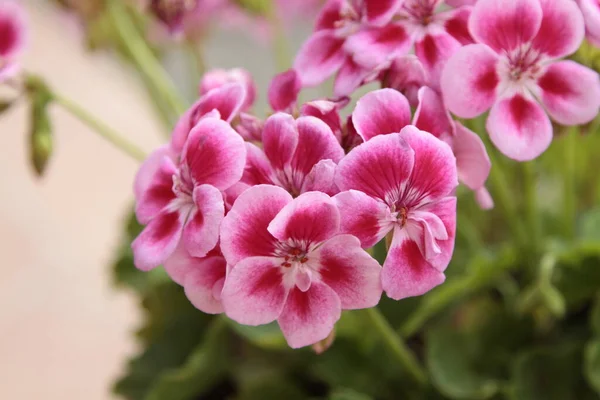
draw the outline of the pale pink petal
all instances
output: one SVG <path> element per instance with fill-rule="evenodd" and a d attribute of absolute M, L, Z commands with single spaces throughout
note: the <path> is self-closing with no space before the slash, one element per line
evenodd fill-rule
<path fill-rule="evenodd" d="M 344 5 L 345 0 L 327 0 L 325 5 L 322 7 L 320 12 L 316 19 L 315 29 L 316 31 L 323 30 L 331 30 L 336 29 L 336 22 L 342 19 L 341 13 Z"/>
<path fill-rule="evenodd" d="M 422 87 L 418 93 L 418 98 L 419 102 L 413 118 L 413 125 L 422 130 L 428 132 L 441 139 L 445 139 L 448 135 L 452 134 L 452 126 L 453 122 L 446 108 L 440 95 L 432 89 L 428 87 Z"/>
<path fill-rule="evenodd" d="M 381 27 L 366 27 L 349 37 L 344 44 L 344 48 L 347 54 L 350 54 L 355 63 L 365 68 L 372 69 L 387 61 L 399 55 L 404 54 L 410 49 L 412 42 L 408 34 L 402 25 L 398 23 L 391 23 Z"/>
<path fill-rule="evenodd" d="M 292 201 L 292 196 L 282 188 L 269 185 L 258 185 L 248 189 L 240 195 L 229 212 L 225 217 L 221 225 L 221 249 L 225 258 L 230 265 L 235 265 L 244 258 L 255 256 L 269 256 L 274 253 L 277 240 L 268 232 L 267 227 L 284 206 Z"/>
<path fill-rule="evenodd" d="M 168 157 L 175 161 L 175 154 L 168 144 L 166 144 L 158 148 L 151 153 L 141 165 L 134 179 L 134 194 L 137 200 L 141 197 L 143 192 L 147 190 L 153 179 L 156 172 L 162 165 L 165 157 Z"/>
<path fill-rule="evenodd" d="M 600 4 L 598 4 L 597 0 L 578 0 L 579 5 L 581 9 L 585 22 L 587 38 L 595 47 L 600 47 Z"/>
<path fill-rule="evenodd" d="M 414 163 L 415 153 L 399 134 L 377 136 L 353 149 L 350 153 L 339 162 L 336 172 L 336 183 L 340 190 L 344 191 L 353 189 L 361 191 L 372 197 L 377 198 L 385 202 L 397 200 L 399 196 L 399 191 L 410 179 Z"/>
<path fill-rule="evenodd" d="M 263 145 L 264 151 L 272 166 L 276 169 L 283 170 L 285 166 L 289 164 L 293 156 L 299 141 L 298 135 L 298 131 L 295 120 L 291 115 L 279 112 L 271 116 L 266 120 L 263 131 Z"/>
<path fill-rule="evenodd" d="M 288 296 L 288 290 L 284 285 L 280 264 L 277 258 L 271 257 L 249 257 L 236 264 L 227 275 L 221 296 L 221 300 L 227 316 L 239 323 L 246 325 L 258 325 L 270 323 L 278 318 L 282 312 Z"/>
<path fill-rule="evenodd" d="M 415 43 L 415 53 L 423 65 L 428 74 L 431 85 L 437 88 L 439 84 L 441 73 L 448 60 L 456 51 L 462 47 L 461 43 L 448 34 L 444 33 L 433 35 L 426 35 Z"/>
<path fill-rule="evenodd" d="M 397 300 L 405 298 L 424 294 L 436 286 L 444 282 L 445 278 L 444 273 L 435 268 L 429 263 L 424 258 L 416 243 L 410 239 L 404 231 L 400 230 L 396 230 L 391 247 L 384 264 L 381 277 L 383 289 L 390 298 Z"/>
<path fill-rule="evenodd" d="M 214 256 L 201 259 L 193 259 L 193 263 L 189 265 L 190 272 L 186 276 L 183 285 L 186 296 L 195 307 L 204 312 L 210 314 L 218 314 L 223 312 L 223 306 L 221 303 L 221 291 L 223 287 L 226 275 L 226 263 L 224 258 L 219 256 Z"/>
<path fill-rule="evenodd" d="M 166 207 L 176 196 L 173 190 L 173 176 L 177 171 L 176 167 L 170 158 L 164 156 L 162 163 L 154 173 L 152 179 L 137 198 L 135 210 L 136 216 L 140 223 L 146 224 Z M 141 168 L 150 169 L 154 166 L 150 164 L 155 160 L 147 160 L 149 163 Z"/>
<path fill-rule="evenodd" d="M 552 126 L 548 117 L 542 108 L 537 102 L 528 99 L 518 94 L 510 98 L 504 99 L 493 106 L 486 123 L 487 130 L 494 145 L 505 155 L 517 161 L 527 161 L 536 158 L 546 150 L 552 141 Z"/>
<path fill-rule="evenodd" d="M 221 190 L 225 190 L 240 180 L 244 169 L 246 157 L 246 145 L 241 137 L 230 125 L 223 121 L 215 118 L 204 118 L 191 130 L 183 152 L 183 159 L 189 169 L 190 174 L 195 184 L 210 184 Z"/>
<path fill-rule="evenodd" d="M 494 208 L 494 202 L 492 197 L 488 190 L 484 187 L 481 187 L 475 191 L 475 197 L 476 201 L 480 207 L 480 208 L 484 210 L 488 210 Z"/>
<path fill-rule="evenodd" d="M 491 163 L 484 144 L 479 136 L 458 122 L 455 122 L 455 136 L 452 141 L 452 147 L 457 161 L 458 180 L 473 190 L 479 189 L 483 186 L 489 175 L 491 167 Z"/>
<path fill-rule="evenodd" d="M 379 25 L 387 24 L 392 18 L 404 0 L 363 0 L 365 11 L 366 20 L 370 23 L 374 24 Z"/>
<path fill-rule="evenodd" d="M 25 11 L 19 3 L 15 1 L 4 1 L 0 3 L 0 59 L 4 62 L 8 63 L 14 60 L 22 52 L 27 40 L 28 31 L 27 27 Z"/>
<path fill-rule="evenodd" d="M 359 239 L 363 248 L 368 248 L 373 246 L 381 240 L 392 229 L 395 218 L 391 217 L 391 212 L 389 208 L 386 204 L 371 197 L 362 192 L 355 190 L 350 190 L 337 194 L 333 198 L 339 210 L 341 218 L 340 233 L 354 235 Z"/>
<path fill-rule="evenodd" d="M 445 13 L 444 17 L 447 17 L 444 26 L 446 32 L 463 45 L 475 43 L 469 31 L 468 23 L 472 9 L 471 7 L 463 7 Z M 476 0 L 465 0 L 473 3 L 474 4 Z"/>
<path fill-rule="evenodd" d="M 165 262 L 176 248 L 181 237 L 183 224 L 183 219 L 178 212 L 171 212 L 165 211 L 154 218 L 133 242 L 132 247 L 134 258 L 134 263 L 137 268 L 144 271 L 150 270 Z"/>
<path fill-rule="evenodd" d="M 557 122 L 564 125 L 576 125 L 588 123 L 598 115 L 600 104 L 600 81 L 598 73 L 573 61 L 562 61 L 551 64 L 545 72 L 539 79 L 537 83 L 541 90 L 541 100 L 551 117 Z"/>
<path fill-rule="evenodd" d="M 371 74 L 371 70 L 364 68 L 356 63 L 351 58 L 347 58 L 341 67 L 335 78 L 333 91 L 335 96 L 350 96 L 356 89 L 360 87 Z"/>
<path fill-rule="evenodd" d="M 411 106 L 416 107 L 418 102 L 417 95 L 418 90 L 426 84 L 426 73 L 422 64 L 416 56 L 412 54 L 396 58 L 391 64 L 383 79 L 383 86 L 391 88 L 399 91 L 406 96 Z"/>
<path fill-rule="evenodd" d="M 498 61 L 497 55 L 484 45 L 477 44 L 466 46 L 458 50 L 447 62 L 440 79 L 441 88 L 446 105 L 450 111 L 462 118 L 474 118 L 487 110 L 494 104 L 496 97 L 496 90 L 499 82 L 499 78 L 496 71 L 496 65 Z"/>
<path fill-rule="evenodd" d="M 341 302 L 335 291 L 325 284 L 318 281 L 313 281 L 310 288 L 307 292 L 303 292 L 296 288 L 292 289 L 289 293 L 285 306 L 278 319 L 279 326 L 290 347 L 298 348 L 310 345 L 325 339 L 330 334 L 341 315 Z"/>
<path fill-rule="evenodd" d="M 268 90 L 268 100 L 272 109 L 276 111 L 284 111 L 292 109 L 296 103 L 298 95 L 302 87 L 302 84 L 295 69 L 290 69 L 275 76 L 270 83 Z"/>
<path fill-rule="evenodd" d="M 380 299 L 382 292 L 380 276 L 381 272 L 381 265 L 361 248 L 359 240 L 351 235 L 339 235 L 327 241 L 317 250 L 318 257 L 320 280 L 334 290 L 341 300 L 342 309 L 357 309 L 373 307 L 377 305 Z"/>
<path fill-rule="evenodd" d="M 219 246 L 210 251 L 205 258 L 200 258 L 192 257 L 185 248 L 183 241 L 181 240 L 169 258 L 163 264 L 165 270 L 171 279 L 178 284 L 183 286 L 187 274 L 199 263 L 203 260 L 210 257 L 222 256 Z"/>
<path fill-rule="evenodd" d="M 539 0 L 543 11 L 543 17 L 541 26 L 533 42 L 532 46 L 541 52 L 553 58 L 558 58 L 566 56 L 575 52 L 579 47 L 584 38 L 585 32 L 584 20 L 581 12 L 575 1 L 571 0 Z"/>
<path fill-rule="evenodd" d="M 342 121 L 339 112 L 340 105 L 334 101 L 324 100 L 315 100 L 304 104 L 303 104 L 300 111 L 300 115 L 305 116 L 313 116 L 323 121 L 329 126 L 336 137 L 340 142 L 342 134 Z"/>
<path fill-rule="evenodd" d="M 414 204 L 433 199 L 438 199 L 452 193 L 458 184 L 456 165 L 456 159 L 451 149 L 447 144 L 428 133 L 420 130 L 413 126 L 408 126 L 401 131 L 400 137 L 405 140 L 414 152 L 414 164 L 409 185 L 409 191 L 406 195 L 405 202 Z"/>
<path fill-rule="evenodd" d="M 313 191 L 318 191 L 326 194 L 332 196 L 339 192 L 334 180 L 336 165 L 332 160 L 329 159 L 325 160 L 321 160 L 316 164 L 305 178 L 301 191 L 303 193 Z"/>
<path fill-rule="evenodd" d="M 512 50 L 533 40 L 541 27 L 543 12 L 539 0 L 507 0 L 503 1 L 493 0 L 479 0 L 473 8 L 469 23 L 469 30 L 476 40 L 489 46 L 498 52 Z"/>
<path fill-rule="evenodd" d="M 183 233 L 183 239 L 186 249 L 191 256 L 196 257 L 203 257 L 217 245 L 219 237 L 219 228 L 224 216 L 225 210 L 223 197 L 220 191 L 212 185 L 201 185 L 194 188 L 193 197 L 197 210 L 190 215 L 185 225 Z"/>
<path fill-rule="evenodd" d="M 410 106 L 406 97 L 397 91 L 389 88 L 385 88 L 370 92 L 359 99 L 352 115 L 352 121 L 355 128 L 359 135 L 366 141 L 378 135 L 383 135 L 393 133 L 397 133 L 410 123 Z"/>
<path fill-rule="evenodd" d="M 246 143 L 247 155 L 246 163 L 243 176 L 241 181 L 252 186 L 262 184 L 273 184 L 271 177 L 274 174 L 270 163 L 263 151 L 255 145 L 250 143 Z"/>
<path fill-rule="evenodd" d="M 319 192 L 308 192 L 301 195 L 283 207 L 279 213 L 273 219 L 268 226 L 268 231 L 276 238 L 283 242 L 288 241 L 302 242 L 312 244 L 317 244 L 330 238 L 339 232 L 340 226 L 340 214 L 334 201 L 326 194 Z"/>
<path fill-rule="evenodd" d="M 322 30 L 314 34 L 303 44 L 296 57 L 293 68 L 298 72 L 301 81 L 304 86 L 314 86 L 320 84 L 340 69 L 347 55 L 343 50 L 344 39 L 337 38 L 332 31 Z"/>

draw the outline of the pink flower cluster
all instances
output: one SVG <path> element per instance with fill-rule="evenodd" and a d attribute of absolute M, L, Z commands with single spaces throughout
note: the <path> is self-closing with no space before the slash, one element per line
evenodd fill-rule
<path fill-rule="evenodd" d="M 146 228 L 132 244 L 136 266 L 144 271 L 162 265 L 174 281 L 182 285 L 189 300 L 204 313 L 222 313 L 241 324 L 256 325 L 277 321 L 290 346 L 299 348 L 326 339 L 343 311 L 377 306 L 383 291 L 393 300 L 421 295 L 442 283 L 453 252 L 456 227 L 456 187 L 460 182 L 473 191 L 482 209 L 494 206 L 485 184 L 491 165 L 481 138 L 450 115 L 471 118 L 491 109 L 486 123 L 493 143 L 510 158 L 526 161 L 542 153 L 553 137 L 549 116 L 561 124 L 580 124 L 595 118 L 600 107 L 600 83 L 597 73 L 574 62 L 559 60 L 575 51 L 584 38 L 583 15 L 574 0 L 448 1 L 445 7 L 440 0 L 328 0 L 318 18 L 315 31 L 300 50 L 293 68 L 274 77 L 268 91 L 268 101 L 275 112 L 264 120 L 251 113 L 257 90 L 249 74 L 242 70 L 216 70 L 207 74 L 199 86 L 200 99 L 179 119 L 169 143 L 155 151 L 142 166 L 135 181 L 136 215 Z M 335 98 L 298 103 L 301 88 L 318 84 L 335 74 Z M 341 117 L 355 89 L 374 80 L 384 86 L 359 98 L 348 116 Z M 384 240 L 389 251 L 382 266 L 371 256 L 369 249 Z"/>

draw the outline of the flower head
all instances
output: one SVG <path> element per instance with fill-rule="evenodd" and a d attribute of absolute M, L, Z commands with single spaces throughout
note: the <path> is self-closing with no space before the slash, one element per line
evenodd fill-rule
<path fill-rule="evenodd" d="M 597 115 L 600 104 L 600 81 L 597 73 L 574 62 L 556 60 L 572 53 L 579 47 L 584 35 L 583 18 L 575 2 L 568 0 L 514 0 L 503 2 L 492 0 L 480 0 L 475 4 L 469 23 L 469 30 L 478 43 L 461 48 L 449 61 L 442 75 L 441 85 L 446 103 L 450 111 L 461 117 L 472 118 L 491 108 L 487 123 L 487 129 L 494 144 L 506 155 L 516 160 L 523 161 L 535 158 L 545 151 L 552 139 L 552 127 L 548 114 L 557 122 L 566 125 L 574 125 L 589 122 Z"/>
<path fill-rule="evenodd" d="M 341 314 L 341 310 L 373 307 L 378 303 L 382 292 L 380 280 L 381 266 L 361 248 L 359 240 L 350 235 L 340 233 L 340 214 L 333 200 L 325 194 L 316 192 L 304 193 L 295 199 L 282 188 L 268 185 L 260 185 L 249 189 L 240 196 L 224 220 L 221 229 L 221 247 L 226 260 L 232 267 L 225 281 L 221 298 L 226 314 L 237 322 L 248 325 L 261 325 L 277 320 L 290 346 L 296 348 L 316 343 L 328 337 Z"/>
<path fill-rule="evenodd" d="M 25 45 L 27 32 L 24 13 L 21 7 L 16 2 L 10 1 L 4 1 L 0 3 L 0 82 L 13 76 L 18 71 L 19 67 L 18 58 L 22 51 Z"/>

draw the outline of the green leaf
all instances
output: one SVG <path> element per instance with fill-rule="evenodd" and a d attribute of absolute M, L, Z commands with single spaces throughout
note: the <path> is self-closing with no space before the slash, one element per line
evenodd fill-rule
<path fill-rule="evenodd" d="M 483 375 L 477 368 L 475 364 L 468 354 L 469 338 L 465 335 L 447 328 L 439 328 L 429 332 L 427 339 L 426 358 L 433 383 L 441 393 L 453 399 L 489 399 L 499 391 L 500 383 L 492 377 Z"/>
<path fill-rule="evenodd" d="M 553 276 L 553 285 L 562 293 L 568 307 L 580 305 L 586 301 L 590 300 L 598 291 L 600 287 L 600 268 L 597 267 L 600 263 L 600 244 L 589 243 L 582 243 L 577 246 L 562 253 L 555 268 Z"/>
<path fill-rule="evenodd" d="M 288 349 L 289 347 L 277 323 L 275 322 L 266 325 L 254 326 L 241 325 L 232 320 L 228 320 L 229 324 L 236 333 L 251 343 L 261 348 L 274 350 L 281 349 Z"/>
<path fill-rule="evenodd" d="M 600 337 L 587 344 L 584 350 L 584 374 L 586 379 L 590 386 L 594 388 L 594 390 L 600 395 Z"/>
<path fill-rule="evenodd" d="M 146 400 L 186 400 L 191 399 L 209 389 L 221 380 L 227 372 L 231 357 L 230 340 L 225 319 L 222 317 L 214 319 L 206 334 L 204 341 L 192 350 L 186 362 L 178 368 L 169 370 L 160 375 L 157 381 L 153 383 L 148 393 L 145 397 Z"/>
<path fill-rule="evenodd" d="M 596 298 L 593 304 L 592 309 L 590 313 L 590 325 L 592 329 L 597 336 L 600 336 L 600 293 Z"/>
<path fill-rule="evenodd" d="M 328 400 L 373 400 L 373 397 L 362 393 L 360 393 L 351 389 L 337 389 L 329 396 Z"/>

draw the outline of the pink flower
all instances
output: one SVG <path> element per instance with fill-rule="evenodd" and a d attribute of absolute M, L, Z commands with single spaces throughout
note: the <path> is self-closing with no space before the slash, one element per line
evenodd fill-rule
<path fill-rule="evenodd" d="M 491 108 L 487 123 L 487 129 L 494 144 L 507 156 L 520 161 L 531 160 L 545 151 L 552 139 L 552 126 L 547 113 L 559 124 L 574 125 L 589 122 L 597 115 L 600 104 L 600 83 L 597 73 L 572 61 L 556 61 L 562 57 L 571 54 L 579 47 L 584 35 L 583 18 L 575 2 L 571 0 L 514 0 L 503 2 L 492 0 L 480 0 L 474 7 L 469 24 L 470 33 L 480 43 L 463 47 L 450 59 L 442 75 L 441 85 L 447 106 L 455 114 L 464 118 L 473 118 Z"/>
<path fill-rule="evenodd" d="M 190 132 L 180 156 L 170 146 L 164 146 L 153 153 L 140 169 L 134 186 L 136 197 L 136 215 L 140 223 L 148 225 L 132 244 L 135 266 L 142 270 L 149 270 L 168 261 L 180 243 L 190 256 L 203 257 L 218 244 L 219 228 L 225 212 L 225 207 L 222 192 L 228 189 L 238 182 L 242 175 L 246 156 L 246 151 L 243 139 L 225 121 L 209 116 L 200 120 Z"/>
<path fill-rule="evenodd" d="M 371 247 L 391 232 L 393 236 L 382 272 L 382 285 L 388 296 L 394 299 L 422 295 L 445 280 L 444 271 L 452 256 L 454 245 L 456 217 L 456 199 L 452 194 L 457 184 L 456 160 L 449 146 L 429 133 L 421 131 L 413 126 L 407 126 L 397 133 L 376 136 L 352 150 L 337 166 L 335 181 L 342 192 L 333 197 L 342 214 L 341 231 L 352 234 L 360 239 L 363 248 Z"/>
<path fill-rule="evenodd" d="M 378 68 L 396 55 L 406 51 L 406 35 L 401 25 L 390 22 L 401 2 L 400 0 L 328 0 L 318 17 L 314 33 L 304 44 L 297 55 L 293 67 L 298 72 L 303 86 L 315 86 L 337 73 L 334 85 L 334 95 L 339 96 L 348 95 L 365 81 L 375 78 L 379 72 Z"/>
<path fill-rule="evenodd" d="M 242 324 L 259 325 L 277 321 L 289 345 L 294 348 L 310 345 L 325 339 L 331 332 L 343 309 L 358 309 L 372 307 L 379 302 L 382 291 L 380 279 L 381 266 L 361 248 L 359 240 L 351 235 L 340 234 L 340 214 L 332 199 L 323 193 L 314 192 L 304 193 L 295 199 L 286 191 L 276 186 L 260 185 L 249 189 L 240 196 L 222 223 L 221 232 L 221 247 L 226 260 L 232 267 L 225 281 L 221 298 L 227 316 Z"/>
<path fill-rule="evenodd" d="M 214 89 L 220 88 L 229 83 L 240 83 L 245 89 L 246 96 L 244 102 L 241 107 L 241 111 L 246 111 L 252 107 L 256 98 L 256 86 L 251 75 L 247 70 L 239 68 L 229 69 L 231 70 L 215 69 L 208 71 L 203 77 L 199 86 L 199 92 L 200 96 L 206 95 L 210 91 Z"/>
<path fill-rule="evenodd" d="M 595 46 L 600 48 L 600 3 L 596 0 L 577 0 L 583 15 L 585 23 L 587 40 Z"/>
<path fill-rule="evenodd" d="M 20 55 L 25 45 L 27 34 L 26 22 L 24 10 L 16 2 L 10 1 L 0 2 L 0 82 L 12 77 L 18 72 L 20 67 L 17 59 Z"/>
<path fill-rule="evenodd" d="M 344 152 L 328 125 L 315 117 L 304 116 L 295 120 L 291 115 L 283 113 L 276 113 L 267 119 L 264 126 L 262 138 L 263 150 L 253 144 L 247 143 L 247 157 L 246 168 L 241 181 L 247 185 L 270 184 L 282 187 L 294 196 L 309 191 L 320 191 L 333 195 L 337 190 L 333 182 L 333 177 L 336 164 L 344 156 Z"/>
<path fill-rule="evenodd" d="M 292 112 L 296 105 L 297 99 L 302 86 L 298 73 L 294 69 L 290 69 L 277 75 L 272 80 L 268 89 L 268 100 L 270 105 L 273 110 L 277 111 Z"/>
<path fill-rule="evenodd" d="M 394 89 L 405 95 L 411 105 L 415 107 L 418 103 L 418 92 L 421 87 L 426 86 L 428 82 L 427 73 L 424 68 L 423 65 L 415 55 L 406 55 L 393 60 L 389 68 L 383 72 L 381 78 L 382 86 Z"/>
<path fill-rule="evenodd" d="M 483 143 L 479 137 L 460 123 L 452 120 L 446 109 L 441 97 L 435 91 L 428 87 L 421 87 L 418 92 L 418 105 L 411 123 L 419 129 L 428 132 L 447 143 L 451 147 L 456 159 L 458 179 L 469 188 L 476 192 L 480 191 L 486 192 L 484 185 L 491 168 L 491 163 Z M 379 135 L 399 132 L 410 123 L 410 107 L 406 98 L 400 93 L 392 89 L 381 89 L 368 93 L 359 100 L 352 115 L 353 124 L 359 135 L 366 141 Z M 489 208 L 494 204 L 489 201 L 480 202 L 481 208 Z M 479 193 L 478 198 L 485 199 L 485 193 Z"/>

